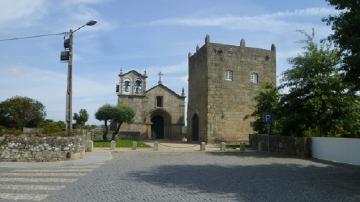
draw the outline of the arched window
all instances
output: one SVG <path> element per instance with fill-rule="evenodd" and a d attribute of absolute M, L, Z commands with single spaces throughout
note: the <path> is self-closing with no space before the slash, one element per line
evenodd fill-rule
<path fill-rule="evenodd" d="M 130 92 L 131 87 L 131 83 L 130 79 L 125 79 L 123 85 L 123 90 L 124 94 L 129 94 Z"/>
<path fill-rule="evenodd" d="M 251 83 L 256 84 L 258 84 L 258 74 L 256 73 L 251 73 L 250 78 Z"/>
<path fill-rule="evenodd" d="M 142 81 L 139 79 L 138 78 L 135 82 L 135 86 L 134 87 L 135 89 L 134 90 L 135 94 L 141 94 L 142 86 Z"/>
<path fill-rule="evenodd" d="M 233 71 L 231 70 L 226 70 L 225 73 L 225 80 L 232 81 L 233 81 Z"/>

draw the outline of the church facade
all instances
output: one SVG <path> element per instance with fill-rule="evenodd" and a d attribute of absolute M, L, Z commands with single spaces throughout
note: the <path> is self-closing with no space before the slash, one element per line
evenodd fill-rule
<path fill-rule="evenodd" d="M 205 43 L 200 49 L 197 45 L 195 54 L 189 53 L 188 61 L 189 81 L 187 120 L 187 137 L 189 141 L 202 141 L 210 143 L 219 142 L 238 142 L 241 140 L 248 140 L 248 135 L 253 132 L 251 125 L 252 118 L 244 118 L 253 112 L 255 104 L 254 98 L 259 92 L 263 83 L 276 83 L 276 48 L 272 44 L 270 50 L 248 47 L 246 47 L 244 39 L 240 41 L 240 46 L 212 43 L 208 34 L 205 39 Z"/>
<path fill-rule="evenodd" d="M 119 72 L 119 82 L 116 87 L 119 105 L 126 105 L 133 108 L 135 111 L 135 115 L 134 122 L 130 124 L 123 124 L 121 127 L 119 137 L 138 137 L 142 139 L 181 139 L 183 136 L 183 128 L 185 124 L 184 116 L 185 112 L 185 96 L 184 89 L 180 95 L 170 89 L 161 82 L 161 73 L 160 75 L 158 85 L 146 90 L 146 82 L 147 76 L 145 71 L 143 75 L 136 71 L 133 70 L 126 73 Z"/>

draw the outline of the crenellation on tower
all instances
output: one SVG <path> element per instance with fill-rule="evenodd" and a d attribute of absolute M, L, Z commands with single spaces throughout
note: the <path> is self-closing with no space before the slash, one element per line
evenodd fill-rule
<path fill-rule="evenodd" d="M 210 38 L 209 34 L 206 34 L 205 39 L 205 44 L 209 44 L 210 42 Z"/>
<path fill-rule="evenodd" d="M 271 46 L 271 50 L 272 52 L 276 52 L 276 47 L 273 43 Z"/>
<path fill-rule="evenodd" d="M 243 39 L 241 39 L 240 44 L 240 48 L 245 48 L 246 47 L 245 40 Z"/>

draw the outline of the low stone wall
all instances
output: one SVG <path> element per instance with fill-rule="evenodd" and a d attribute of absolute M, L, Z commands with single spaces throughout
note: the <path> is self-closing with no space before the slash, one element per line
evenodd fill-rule
<path fill-rule="evenodd" d="M 271 135 L 270 138 L 270 152 L 275 152 L 273 153 L 288 155 L 292 155 L 304 158 L 310 158 L 311 156 L 311 138 L 303 137 L 299 137 L 279 136 Z M 249 142 L 251 147 L 260 151 L 268 151 L 268 135 L 258 134 L 250 134 L 249 137 Z"/>
<path fill-rule="evenodd" d="M 34 161 L 53 161 L 66 160 L 81 159 L 84 155 L 84 145 L 83 136 L 62 137 L 36 137 L 30 136 L 23 135 L 19 136 L 4 136 L 0 137 L 0 161 L 17 161 L 21 162 Z"/>

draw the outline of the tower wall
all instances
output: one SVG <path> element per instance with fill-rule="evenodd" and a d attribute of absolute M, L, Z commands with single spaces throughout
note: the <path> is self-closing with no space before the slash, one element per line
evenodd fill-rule
<path fill-rule="evenodd" d="M 208 42 L 196 53 L 189 59 L 189 98 L 188 121 L 188 127 L 191 126 L 191 113 L 198 110 L 206 117 L 205 128 L 200 129 L 205 132 L 207 142 L 218 142 L 222 141 L 229 142 L 237 142 L 241 140 L 247 140 L 249 133 L 253 132 L 251 125 L 252 118 L 245 119 L 245 116 L 252 114 L 255 104 L 254 98 L 259 92 L 261 86 L 267 82 L 276 83 L 276 59 L 275 46 L 268 50 L 246 47 L 243 39 L 240 46 L 229 45 L 212 43 Z M 233 81 L 225 80 L 225 72 L 229 70 L 233 72 Z M 250 77 L 254 72 L 258 75 L 258 83 L 256 84 L 251 82 Z M 192 81 L 197 78 L 197 82 Z M 189 130 L 190 135 L 191 137 L 191 130 Z M 204 125 L 199 126 L 204 128 Z"/>
<path fill-rule="evenodd" d="M 192 119 L 195 114 L 197 114 L 199 118 L 199 141 L 207 141 L 207 115 L 208 107 L 207 109 L 208 98 L 207 94 L 208 90 L 207 67 L 207 61 L 208 63 L 207 54 L 207 48 L 203 46 L 193 56 L 189 52 L 189 57 L 188 61 L 189 65 L 189 77 L 188 84 L 189 82 L 188 94 L 189 100 L 188 98 L 187 120 L 188 140 L 192 140 Z"/>

